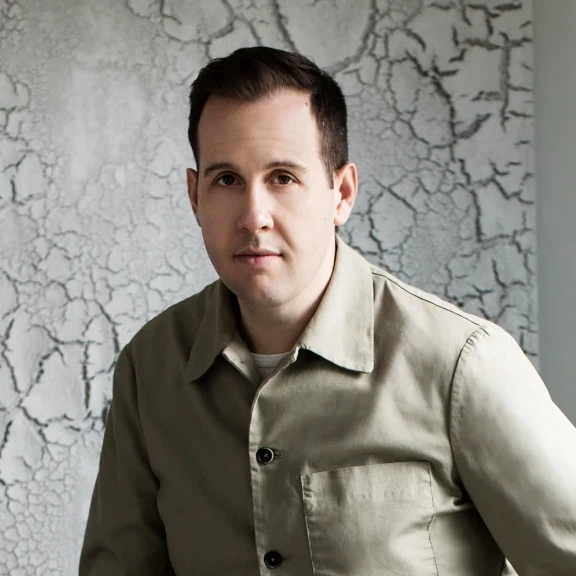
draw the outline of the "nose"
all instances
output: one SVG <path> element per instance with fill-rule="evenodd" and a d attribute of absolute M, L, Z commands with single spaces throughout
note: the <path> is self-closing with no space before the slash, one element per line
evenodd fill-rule
<path fill-rule="evenodd" d="M 260 186 L 256 184 L 247 184 L 244 190 L 240 201 L 241 205 L 240 215 L 238 219 L 238 228 L 253 234 L 259 231 L 270 229 L 273 227 L 273 220 L 270 208 L 270 203 L 267 190 L 264 186 Z"/>

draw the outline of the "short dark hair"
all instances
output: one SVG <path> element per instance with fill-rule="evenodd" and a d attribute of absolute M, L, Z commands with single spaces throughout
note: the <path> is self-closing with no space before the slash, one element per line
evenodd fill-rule
<path fill-rule="evenodd" d="M 226 57 L 214 59 L 201 70 L 192 84 L 189 97 L 190 107 L 188 137 L 197 165 L 199 165 L 198 126 L 202 111 L 208 99 L 212 95 L 240 102 L 253 102 L 265 97 L 280 89 L 292 88 L 304 91 L 310 94 L 312 113 L 316 121 L 320 138 L 320 153 L 323 159 L 331 186 L 333 186 L 333 172 L 348 162 L 347 114 L 345 99 L 341 89 L 334 79 L 309 59 L 299 54 L 264 46 L 238 49 Z"/>

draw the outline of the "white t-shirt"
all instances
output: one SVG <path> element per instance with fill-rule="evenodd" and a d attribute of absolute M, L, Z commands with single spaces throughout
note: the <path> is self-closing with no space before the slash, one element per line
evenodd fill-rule
<path fill-rule="evenodd" d="M 274 369 L 277 365 L 289 352 L 273 354 L 263 354 L 251 353 L 258 368 L 263 378 L 268 378 Z"/>

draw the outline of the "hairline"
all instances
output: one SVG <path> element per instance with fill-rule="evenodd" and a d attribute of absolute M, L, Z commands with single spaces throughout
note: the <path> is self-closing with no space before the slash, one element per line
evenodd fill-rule
<path fill-rule="evenodd" d="M 254 99 L 237 98 L 213 93 L 208 95 L 203 104 L 196 127 L 196 133 L 195 137 L 197 150 L 195 154 L 196 166 L 198 174 L 200 175 L 200 146 L 199 129 L 203 114 L 207 105 L 210 100 L 218 99 L 236 104 L 240 106 L 259 103 L 267 100 L 271 100 L 280 93 L 286 91 L 299 93 L 307 96 L 311 116 L 315 124 L 316 129 L 317 153 L 322 164 L 331 190 L 334 185 L 334 173 L 338 167 L 334 167 L 331 173 L 323 151 L 323 147 L 326 137 L 319 124 L 319 119 L 314 109 L 312 102 L 312 92 L 308 90 L 290 86 L 280 86 L 265 93 Z"/>

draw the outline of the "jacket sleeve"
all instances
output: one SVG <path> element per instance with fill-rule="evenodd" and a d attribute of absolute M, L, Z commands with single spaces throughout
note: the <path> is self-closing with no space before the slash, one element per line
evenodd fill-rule
<path fill-rule="evenodd" d="M 507 332 L 495 325 L 479 327 L 470 337 L 462 349 L 453 380 L 450 427 L 455 462 L 464 486 L 498 545 L 520 576 L 574 576 L 576 572 L 576 429 L 553 402 L 539 375 L 521 349 Z"/>
<path fill-rule="evenodd" d="M 80 557 L 79 576 L 174 576 L 168 556 L 164 527 L 157 508 L 158 481 L 150 466 L 139 418 L 137 389 L 133 367 L 126 347 L 120 353 L 114 369 L 113 382 L 113 397 L 107 417 L 98 473 L 94 488 Z"/>

